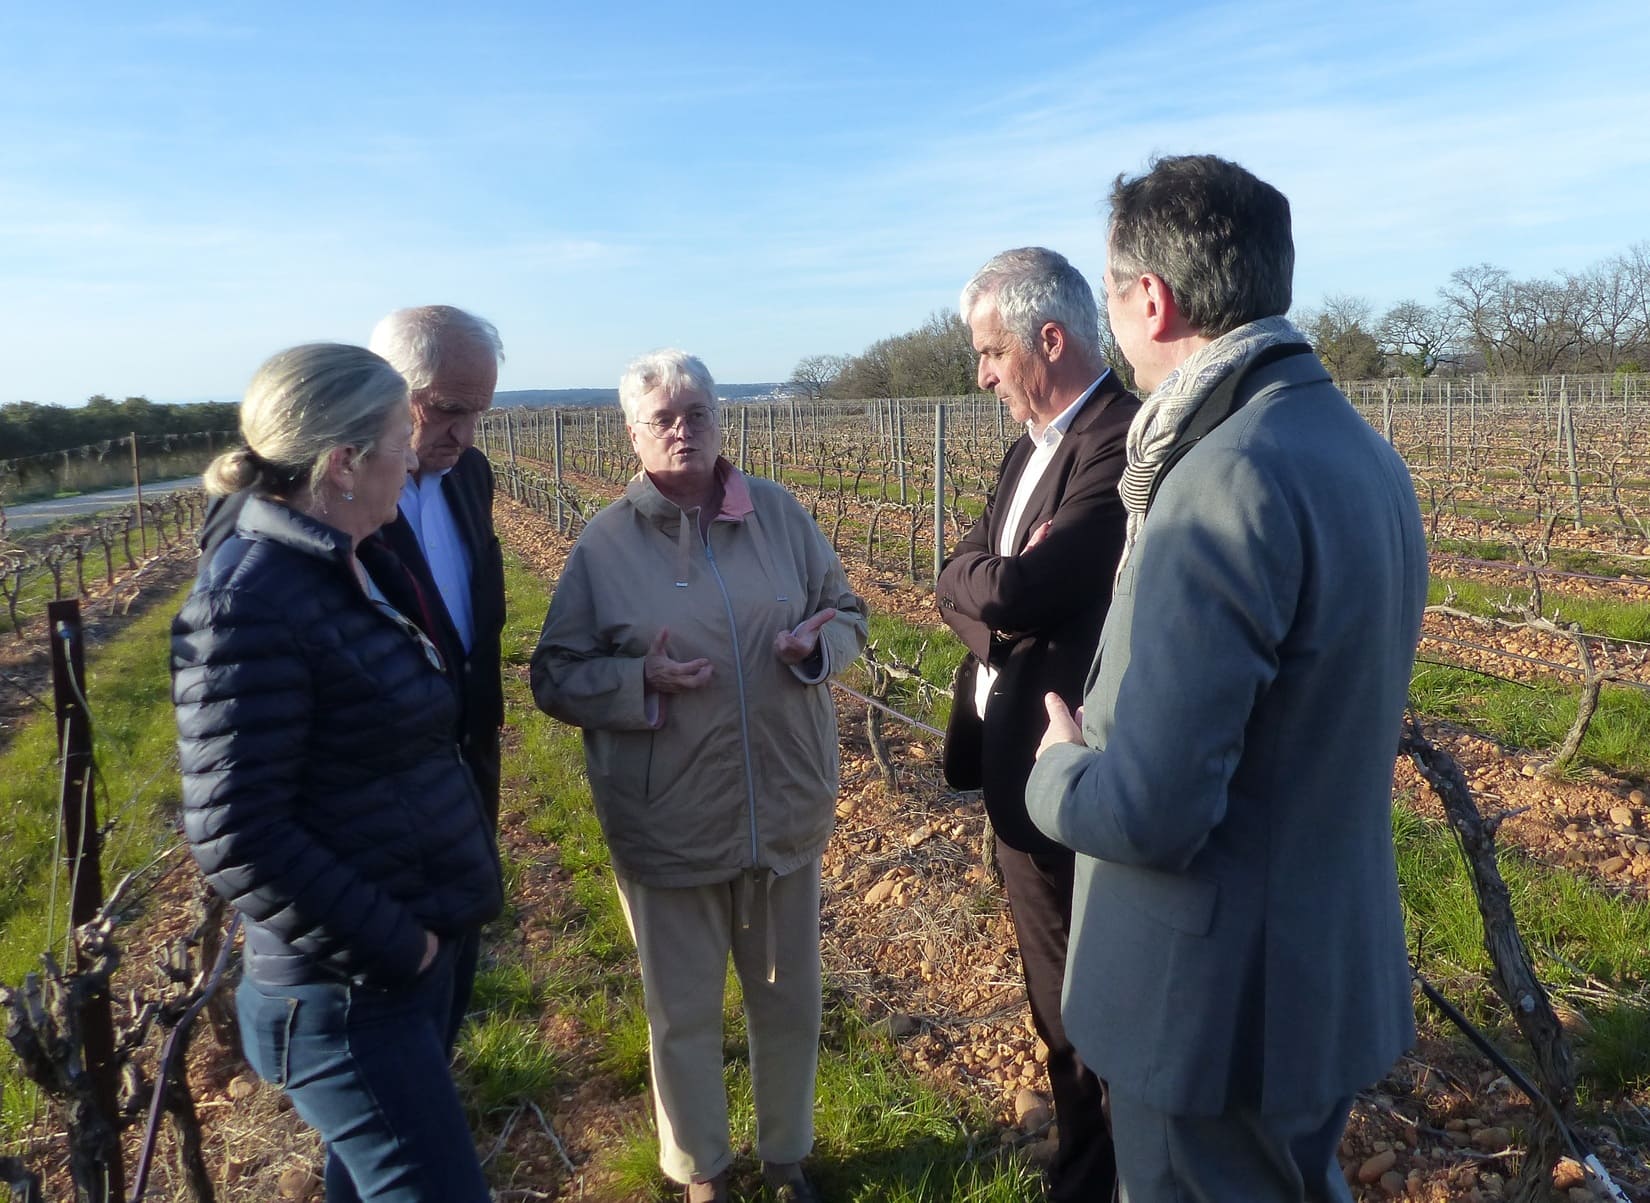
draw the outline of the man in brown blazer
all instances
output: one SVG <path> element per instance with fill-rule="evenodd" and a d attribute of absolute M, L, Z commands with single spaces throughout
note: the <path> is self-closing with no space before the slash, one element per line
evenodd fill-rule
<path fill-rule="evenodd" d="M 1116 489 L 1125 463 L 1125 437 L 1140 403 L 1108 368 L 1100 348 L 1097 306 L 1088 282 L 1062 256 L 1043 248 L 1022 248 L 997 255 L 976 273 L 962 292 L 960 311 L 972 334 L 980 389 L 994 391 L 1026 433 L 1008 451 L 987 509 L 942 567 L 936 591 L 942 617 L 969 649 L 953 703 L 944 756 L 945 778 L 956 788 L 982 788 L 1016 928 L 1033 1022 L 1045 1045 L 1060 1144 L 1049 1169 L 1050 1200 L 1110 1199 L 1116 1164 L 1103 1107 L 1103 1085 L 1083 1063 L 1066 1036 L 1060 1009 L 1072 905 L 1074 854 L 1040 833 L 1027 816 L 1023 791 L 1046 720 L 1043 696 L 1052 691 L 1074 704 L 1080 699 L 1111 597 L 1112 581 L 1124 539 L 1125 511 Z"/>

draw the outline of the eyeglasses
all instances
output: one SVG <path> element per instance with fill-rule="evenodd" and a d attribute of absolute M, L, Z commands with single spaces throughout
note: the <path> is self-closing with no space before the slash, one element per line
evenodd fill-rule
<path fill-rule="evenodd" d="M 683 413 L 665 418 L 644 419 L 640 424 L 645 426 L 657 437 L 662 439 L 667 437 L 680 426 L 687 434 L 700 434 L 716 425 L 716 413 L 706 406 L 695 406 Z"/>

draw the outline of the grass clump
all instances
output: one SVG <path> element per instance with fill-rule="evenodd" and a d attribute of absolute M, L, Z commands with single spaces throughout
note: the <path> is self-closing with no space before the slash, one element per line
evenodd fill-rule
<path fill-rule="evenodd" d="M 826 1197 L 846 1203 L 1016 1203 L 1041 1194 L 1036 1171 L 1018 1159 L 1005 1157 L 988 1116 L 974 1103 L 945 1093 L 907 1069 L 887 1047 L 885 1038 L 871 1030 L 845 1005 L 828 1005 L 823 1033 L 815 1115 L 816 1145 L 808 1163 L 811 1176 Z M 660 1201 L 675 1197 L 672 1187 L 657 1170 L 653 1131 L 639 1124 L 624 1133 L 611 1165 L 625 1197 Z M 727 1065 L 726 1078 L 735 1147 L 752 1146 L 755 1138 L 748 1063 L 736 1058 Z M 754 1154 L 735 1164 L 734 1198 L 762 1199 Z"/>
<path fill-rule="evenodd" d="M 1650 1011 L 1645 994 L 1650 978 L 1650 903 L 1613 894 L 1581 876 L 1546 866 L 1519 852 L 1502 851 L 1499 864 L 1521 932 L 1533 958 L 1537 978 L 1583 1018 L 1572 1038 L 1577 1048 L 1580 1086 L 1584 1097 L 1607 1097 L 1650 1081 Z M 1489 985 L 1490 963 L 1483 944 L 1483 928 L 1468 868 L 1446 823 L 1421 816 L 1401 803 L 1394 809 L 1393 830 L 1405 917 L 1416 963 L 1441 991 L 1505 1049 L 1518 1051 L 1523 1043 L 1510 1016 Z M 1423 1001 L 1417 1017 L 1442 1036 L 1454 1033 Z"/>
<path fill-rule="evenodd" d="M 1577 624 L 1583 632 L 1609 638 L 1629 640 L 1650 640 L 1650 606 L 1598 597 L 1576 597 L 1548 592 L 1545 598 L 1546 616 L 1559 625 Z M 1518 619 L 1520 615 L 1507 613 L 1509 590 L 1477 581 L 1435 573 L 1429 584 L 1428 605 L 1445 604 L 1479 616 Z M 1524 594 L 1514 593 L 1511 600 L 1515 607 L 1523 604 Z"/>
<path fill-rule="evenodd" d="M 1422 713 L 1466 726 L 1504 745 L 1555 752 L 1574 722 L 1579 698 L 1580 681 L 1511 681 L 1448 665 L 1417 661 L 1411 687 L 1411 701 Z M 1583 764 L 1630 776 L 1650 776 L 1650 695 L 1636 688 L 1605 686 L 1577 758 Z"/>

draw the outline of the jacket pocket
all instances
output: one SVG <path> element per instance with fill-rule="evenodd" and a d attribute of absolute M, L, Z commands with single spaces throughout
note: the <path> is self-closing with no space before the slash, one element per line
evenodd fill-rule
<path fill-rule="evenodd" d="M 1142 867 L 1109 862 L 1096 865 L 1090 888 L 1108 899 L 1166 927 L 1190 936 L 1205 937 L 1211 929 L 1219 891 L 1218 881 Z"/>
<path fill-rule="evenodd" d="M 284 1087 L 289 1079 L 289 1053 L 300 1000 L 292 995 L 265 992 L 254 984 L 248 982 L 240 992 L 238 1000 L 241 1019 L 243 1048 L 248 1062 L 260 1078 L 274 1085 Z M 247 1004 L 249 990 L 254 1001 L 250 1008 Z"/>
<path fill-rule="evenodd" d="M 604 796 L 622 808 L 638 806 L 646 802 L 652 789 L 655 732 L 650 730 L 623 730 L 597 733 L 586 742 L 591 756 L 588 764 L 593 786 L 599 797 Z"/>

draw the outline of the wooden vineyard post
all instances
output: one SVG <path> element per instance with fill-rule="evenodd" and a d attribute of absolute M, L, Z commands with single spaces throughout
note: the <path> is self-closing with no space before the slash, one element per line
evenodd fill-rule
<path fill-rule="evenodd" d="M 934 472 L 935 476 L 934 503 L 934 578 L 936 586 L 946 551 L 945 525 L 946 437 L 946 409 L 944 401 L 936 402 L 935 414 Z"/>
<path fill-rule="evenodd" d="M 563 422 L 561 410 L 556 408 L 553 412 L 553 467 L 555 487 L 555 511 L 554 518 L 556 530 L 562 534 L 564 505 L 563 498 Z"/>
<path fill-rule="evenodd" d="M 1453 405 L 1452 386 L 1451 382 L 1445 381 L 1444 404 L 1445 426 L 1444 442 L 1446 479 L 1453 470 Z"/>
<path fill-rule="evenodd" d="M 130 435 L 132 454 L 132 469 L 134 489 L 134 507 L 140 539 L 140 554 L 146 557 L 147 553 L 142 496 L 142 482 L 140 456 L 137 432 L 133 431 Z"/>
<path fill-rule="evenodd" d="M 510 484 L 512 499 L 519 503 L 521 499 L 520 477 L 517 467 L 515 439 L 515 427 L 513 416 L 509 410 L 504 411 L 506 454 L 510 470 Z"/>
<path fill-rule="evenodd" d="M 63 754 L 61 810 L 71 889 L 71 932 L 96 919 L 103 902 L 99 850 L 100 837 L 95 812 L 91 727 L 84 694 L 84 645 L 78 598 L 48 602 L 47 615 L 59 746 Z M 87 1067 L 92 1076 L 97 1115 L 89 1117 L 83 1131 L 98 1163 L 91 1172 L 102 1179 L 103 1193 L 93 1196 L 120 1199 L 124 1194 L 124 1178 L 116 1118 L 118 1097 L 111 1004 L 106 989 L 88 994 L 78 1017 Z M 83 971 L 91 967 L 76 939 L 76 964 Z"/>
<path fill-rule="evenodd" d="M 890 401 L 893 417 L 893 429 L 899 497 L 900 505 L 908 504 L 907 479 L 903 411 L 903 404 L 897 401 Z"/>
<path fill-rule="evenodd" d="M 1568 475 L 1574 503 L 1574 529 L 1580 531 L 1583 527 L 1583 507 L 1575 442 L 1574 417 L 1569 401 L 1569 394 L 1565 384 L 1565 377 L 1560 376 L 1559 417 L 1567 459 Z"/>
<path fill-rule="evenodd" d="M 749 407 L 745 405 L 740 406 L 738 465 L 741 472 L 748 474 Z"/>

